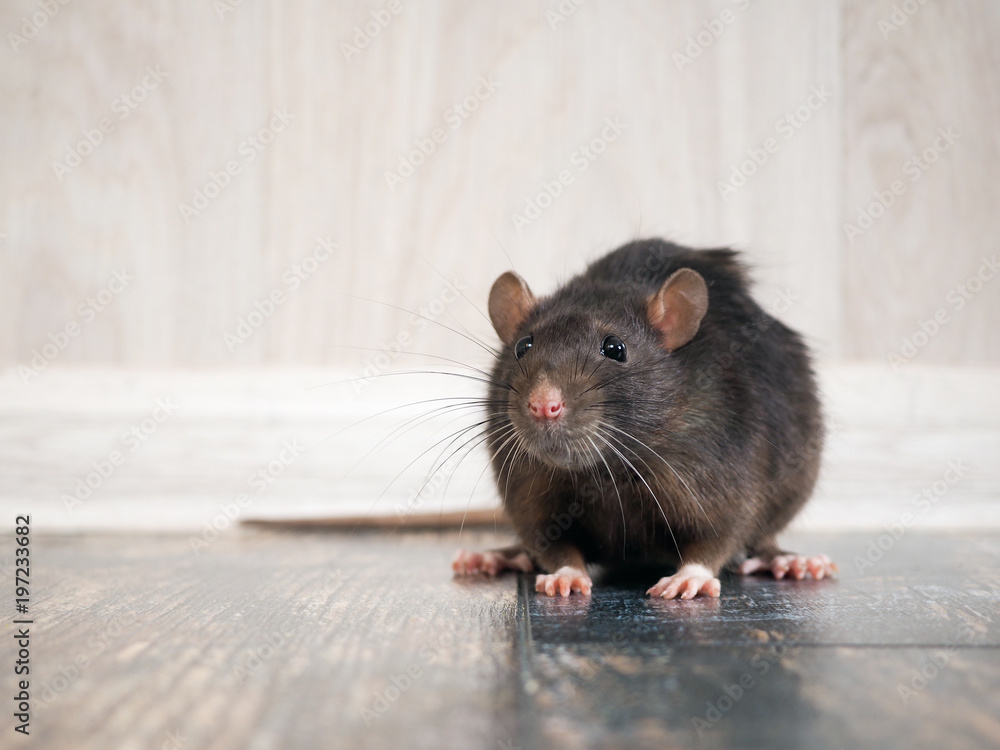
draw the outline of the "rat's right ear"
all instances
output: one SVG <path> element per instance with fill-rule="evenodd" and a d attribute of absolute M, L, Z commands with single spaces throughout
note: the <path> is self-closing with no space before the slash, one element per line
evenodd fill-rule
<path fill-rule="evenodd" d="M 663 284 L 658 292 L 650 298 L 647 304 L 647 313 L 651 323 L 661 334 L 661 344 L 669 351 L 676 349 L 690 341 L 698 331 L 701 321 L 708 309 L 708 292 L 706 283 L 700 274 L 689 268 L 682 268 L 672 274 Z"/>
<path fill-rule="evenodd" d="M 489 315 L 492 323 L 501 340 L 506 344 L 511 345 L 518 330 L 535 307 L 536 300 L 524 280 L 514 272 L 508 271 L 500 276 L 494 283 L 490 292 L 488 304 Z"/>

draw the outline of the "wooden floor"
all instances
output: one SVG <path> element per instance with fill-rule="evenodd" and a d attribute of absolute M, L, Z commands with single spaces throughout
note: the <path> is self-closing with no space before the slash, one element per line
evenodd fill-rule
<path fill-rule="evenodd" d="M 527 579 L 454 580 L 448 566 L 455 547 L 496 543 L 490 532 L 333 533 L 240 529 L 228 531 L 196 555 L 185 536 L 36 536 L 33 540 L 32 737 L 15 738 L 8 709 L 0 747 L 71 748 L 481 748 L 612 747 L 827 748 L 979 748 L 1000 746 L 1000 535 L 903 535 L 870 567 L 853 563 L 878 537 L 861 534 L 794 537 L 787 546 L 833 554 L 842 567 L 839 581 L 723 580 L 722 600 L 670 602 L 645 598 L 651 574 L 599 582 L 591 599 L 552 600 L 535 596 Z M 0 651 L 10 670 L 10 639 Z M 14 585 L 6 567 L 3 586 Z M 12 550 L 7 536 L 1 558 Z"/>

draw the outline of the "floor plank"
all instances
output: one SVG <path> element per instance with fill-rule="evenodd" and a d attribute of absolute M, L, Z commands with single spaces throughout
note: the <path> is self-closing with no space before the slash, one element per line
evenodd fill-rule
<path fill-rule="evenodd" d="M 1000 743 L 1000 547 L 997 537 L 910 534 L 898 539 L 872 566 L 852 564 L 869 549 L 866 535 L 804 535 L 788 540 L 786 548 L 828 552 L 842 564 L 837 581 L 775 581 L 762 578 L 724 578 L 721 599 L 674 602 L 647 599 L 641 594 L 656 578 L 638 575 L 596 584 L 593 600 L 552 600 L 525 593 L 530 621 L 530 654 L 536 711 L 540 714 L 538 746 L 583 747 L 853 748 L 988 747 Z M 932 679 L 913 677 L 922 668 Z"/>
<path fill-rule="evenodd" d="M 311 748 L 334 737 L 338 747 L 396 747 L 404 736 L 409 747 L 492 747 L 513 734 L 516 671 L 511 666 L 516 604 L 516 582 L 511 578 L 483 586 L 455 585 L 448 574 L 451 546 L 439 544 L 434 535 L 326 538 L 322 535 L 249 533 L 224 536 L 195 556 L 186 537 L 39 538 L 34 551 L 39 591 L 34 604 L 39 711 L 33 719 L 36 747 L 159 748 L 172 731 L 188 739 L 185 748 Z M 88 660 L 80 670 L 72 663 L 80 656 Z"/>
<path fill-rule="evenodd" d="M 88 536 L 38 535 L 34 538 L 32 746 L 50 748 L 159 748 L 183 737 L 182 748 L 444 748 L 629 747 L 909 748 L 997 746 L 1000 734 L 1000 536 L 904 533 L 872 565 L 856 564 L 879 539 L 862 533 L 798 535 L 785 541 L 788 548 L 831 553 L 842 565 L 838 580 L 815 582 L 725 579 L 720 601 L 668 602 L 645 598 L 651 571 L 599 577 L 591 600 L 536 598 L 528 579 L 455 580 L 448 563 L 456 545 L 479 547 L 506 541 L 491 531 L 364 533 L 239 529 L 227 531 L 197 554 L 185 535 Z M 8 725 L 0 741 L 6 747 L 12 732 Z M 5 567 L 3 587 L 14 583 Z"/>

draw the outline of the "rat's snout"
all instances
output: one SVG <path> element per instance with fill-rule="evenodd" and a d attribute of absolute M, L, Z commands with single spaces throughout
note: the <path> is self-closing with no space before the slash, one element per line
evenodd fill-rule
<path fill-rule="evenodd" d="M 563 395 L 559 388 L 546 381 L 537 385 L 531 392 L 529 396 L 529 408 L 534 418 L 540 420 L 554 420 L 559 418 L 563 413 L 565 405 Z"/>

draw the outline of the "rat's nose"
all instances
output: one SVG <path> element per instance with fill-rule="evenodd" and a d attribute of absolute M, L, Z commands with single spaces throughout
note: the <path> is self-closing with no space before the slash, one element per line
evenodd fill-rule
<path fill-rule="evenodd" d="M 560 417 L 564 409 L 564 402 L 562 394 L 559 388 L 548 383 L 541 383 L 531 393 L 529 399 L 529 408 L 533 416 L 537 419 L 556 419 Z"/>

